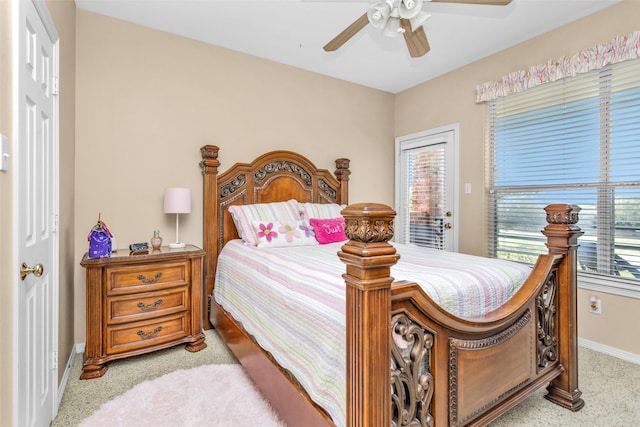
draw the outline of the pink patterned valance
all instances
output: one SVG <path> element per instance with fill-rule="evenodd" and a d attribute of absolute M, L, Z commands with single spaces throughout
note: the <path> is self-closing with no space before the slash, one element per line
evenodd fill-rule
<path fill-rule="evenodd" d="M 519 70 L 502 77 L 500 81 L 492 81 L 477 85 L 477 102 L 488 101 L 514 93 L 518 93 L 545 83 L 552 82 L 567 77 L 571 77 L 612 64 L 640 57 L 640 31 L 634 31 L 628 35 L 616 37 L 610 42 L 586 49 L 571 57 L 564 56 L 556 60 L 550 60 L 546 63 L 534 65 L 528 70 Z"/>

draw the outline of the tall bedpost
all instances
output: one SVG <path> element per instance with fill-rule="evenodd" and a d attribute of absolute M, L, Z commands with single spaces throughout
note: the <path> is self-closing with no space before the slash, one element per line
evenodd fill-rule
<path fill-rule="evenodd" d="M 217 159 L 218 155 L 219 147 L 211 145 L 206 145 L 201 148 L 202 161 L 200 163 L 203 176 L 203 197 L 204 202 L 203 211 L 203 245 L 206 253 L 203 267 L 204 281 L 204 290 L 205 294 L 203 298 L 204 303 L 203 312 L 208 315 L 209 311 L 207 308 L 210 303 L 207 297 L 213 294 L 215 269 L 218 254 L 217 235 L 218 231 L 215 226 L 207 226 L 207 219 L 217 218 L 218 198 L 217 174 L 220 163 Z M 212 327 L 209 319 L 207 317 L 204 321 L 205 329 L 211 329 Z"/>
<path fill-rule="evenodd" d="M 354 204 L 347 207 L 342 211 L 346 224 L 346 233 L 350 240 L 344 245 L 338 255 L 346 265 L 346 272 L 343 276 L 346 283 L 346 292 L 347 416 L 347 427 L 388 426 L 391 422 L 391 378 L 390 374 L 391 358 L 391 284 L 394 280 L 390 275 L 390 269 L 399 258 L 394 247 L 387 242 L 393 237 L 393 220 L 396 213 L 390 207 L 380 204 Z"/>
<path fill-rule="evenodd" d="M 557 325 L 558 347 L 558 357 L 565 371 L 550 383 L 547 389 L 548 393 L 545 398 L 563 407 L 576 411 L 584 407 L 584 402 L 580 397 L 582 393 L 578 387 L 578 357 L 577 334 L 577 251 L 578 245 L 577 240 L 583 233 L 577 224 L 580 207 L 575 205 L 563 204 L 553 204 L 545 207 L 547 224 L 542 233 L 547 237 L 547 246 L 550 254 L 561 254 L 565 256 L 558 269 L 558 299 L 559 303 Z"/>
<path fill-rule="evenodd" d="M 348 184 L 350 172 L 349 168 L 350 160 L 345 158 L 340 158 L 335 161 L 336 166 L 336 170 L 334 174 L 340 183 L 340 191 L 338 203 L 341 204 L 348 204 Z"/>

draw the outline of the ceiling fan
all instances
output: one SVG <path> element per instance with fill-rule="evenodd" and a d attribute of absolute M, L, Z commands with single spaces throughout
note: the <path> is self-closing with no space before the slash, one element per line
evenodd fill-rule
<path fill-rule="evenodd" d="M 386 1 L 373 5 L 370 9 L 324 46 L 324 50 L 328 52 L 337 50 L 368 24 L 382 30 L 384 36 L 395 37 L 403 35 L 411 57 L 420 57 L 426 54 L 430 49 L 429 43 L 422 25 L 431 15 L 422 10 L 423 0 L 390 0 Z M 425 1 L 448 3 L 460 3 L 482 5 L 508 5 L 513 0 L 424 0 Z"/>

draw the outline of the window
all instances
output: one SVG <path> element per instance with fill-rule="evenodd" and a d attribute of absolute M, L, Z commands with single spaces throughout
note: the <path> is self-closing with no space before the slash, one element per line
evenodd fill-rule
<path fill-rule="evenodd" d="M 550 203 L 571 203 L 581 206 L 579 225 L 585 233 L 579 240 L 580 246 L 578 253 L 581 278 L 590 278 L 601 284 L 640 291 L 640 60 L 629 61 L 495 100 L 489 102 L 488 148 L 489 226 L 489 251 L 493 256 L 532 262 L 537 254 L 546 252 L 545 239 L 538 231 L 546 225 L 543 208 Z"/>

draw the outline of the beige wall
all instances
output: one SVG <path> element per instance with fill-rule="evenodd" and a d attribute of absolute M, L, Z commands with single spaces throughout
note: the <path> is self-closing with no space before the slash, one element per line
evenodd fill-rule
<path fill-rule="evenodd" d="M 461 252 L 484 255 L 487 245 L 486 228 L 481 226 L 486 223 L 485 197 L 484 164 L 477 159 L 484 159 L 484 139 L 485 105 L 475 103 L 475 84 L 498 79 L 511 72 L 566 55 L 570 56 L 584 49 L 640 29 L 637 18 L 640 14 L 640 2 L 627 0 L 622 3 L 467 66 L 398 94 L 395 99 L 395 132 L 397 136 L 409 134 L 453 123 L 460 123 L 460 156 L 459 181 L 461 186 L 470 182 L 474 192 L 466 194 L 460 189 L 459 227 Z M 594 293 L 580 290 L 579 295 L 579 333 L 581 337 L 640 355 L 640 341 L 627 339 L 632 333 L 632 325 L 637 325 L 640 300 L 603 294 L 603 308 L 607 307 L 607 315 L 598 316 L 588 313 L 588 296 Z"/>
<path fill-rule="evenodd" d="M 202 245 L 202 180 L 199 166 L 201 145 L 212 144 L 220 146 L 221 171 L 240 161 L 248 161 L 269 150 L 282 149 L 297 151 L 307 156 L 320 167 L 335 170 L 334 159 L 342 157 L 351 158 L 350 202 L 374 201 L 393 204 L 393 95 L 268 61 L 87 12 L 77 10 L 77 86 L 75 252 L 75 342 L 83 342 L 85 338 L 85 277 L 79 262 L 87 247 L 86 236 L 99 214 L 115 236 L 119 248 L 134 242 L 148 241 L 154 229 L 159 229 L 166 243 L 175 239 L 175 216 L 162 213 L 164 187 L 184 186 L 192 189 L 192 214 L 180 216 L 180 240 Z"/>
<path fill-rule="evenodd" d="M 0 420 L 11 420 L 12 410 L 12 393 L 13 345 L 4 345 L 12 342 L 13 317 L 12 304 L 13 295 L 12 290 L 14 276 L 11 269 L 13 263 L 12 228 L 12 174 L 8 172 L 0 172 L 0 325 L 0 342 L 4 344 L 0 348 Z M 12 71 L 11 67 L 12 43 L 11 2 L 0 1 L 0 134 L 10 138 L 12 134 Z"/>

